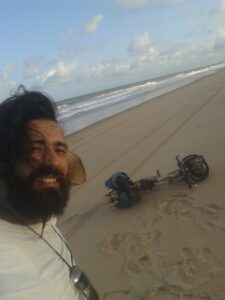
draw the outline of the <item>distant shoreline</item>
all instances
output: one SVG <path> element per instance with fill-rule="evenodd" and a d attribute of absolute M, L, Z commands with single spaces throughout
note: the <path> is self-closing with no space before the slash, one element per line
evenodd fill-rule
<path fill-rule="evenodd" d="M 88 126 L 71 133 L 65 135 L 68 137 L 68 138 L 72 136 L 77 133 L 83 134 L 81 133 L 86 130 L 98 124 L 99 125 L 100 125 L 105 122 L 106 119 L 110 119 L 115 117 L 115 115 L 119 115 L 118 116 L 126 112 L 135 110 L 137 107 L 138 106 L 142 106 L 147 105 L 148 101 L 155 101 L 162 96 L 172 93 L 176 90 L 178 90 L 190 85 L 191 85 L 195 82 L 197 82 L 203 80 L 207 77 L 209 77 L 213 76 L 218 73 L 223 72 L 225 69 L 225 67 L 223 67 L 223 68 L 216 71 L 215 73 L 206 75 L 191 82 L 176 88 L 170 91 L 164 93 L 148 100 L 147 102 L 141 103 L 136 106 L 128 108 L 125 110 L 117 113 L 113 115 L 107 117 L 92 124 L 88 125 Z"/>

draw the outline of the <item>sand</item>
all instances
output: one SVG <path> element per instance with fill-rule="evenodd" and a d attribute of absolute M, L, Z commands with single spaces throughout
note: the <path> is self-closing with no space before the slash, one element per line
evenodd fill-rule
<path fill-rule="evenodd" d="M 190 299 L 194 300 L 205 299 L 225 299 L 225 150 L 225 69 L 215 74 L 208 76 L 129 110 L 97 123 L 67 137 L 70 148 L 81 156 L 86 167 L 88 178 L 86 184 L 72 189 L 71 199 L 64 215 L 59 221 L 60 228 L 69 242 L 78 265 L 87 273 L 100 293 L 103 299 L 112 300 L 158 300 Z M 194 153 L 201 154 L 206 158 L 210 168 L 210 175 L 208 179 L 192 189 L 188 189 L 184 182 L 162 187 L 144 194 L 140 202 L 128 209 L 120 210 L 110 204 L 106 204 L 104 180 L 114 172 L 120 170 L 127 172 L 133 180 L 154 176 L 158 168 L 163 175 L 177 168 L 175 156 L 181 153 L 185 155 Z"/>

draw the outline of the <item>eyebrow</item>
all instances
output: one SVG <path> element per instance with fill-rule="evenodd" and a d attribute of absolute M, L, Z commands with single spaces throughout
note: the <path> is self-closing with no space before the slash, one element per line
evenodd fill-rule
<path fill-rule="evenodd" d="M 60 141 L 56 141 L 54 144 L 55 146 L 62 147 L 66 150 L 68 150 L 68 145 L 64 142 Z M 45 141 L 44 140 L 34 139 L 30 141 L 32 142 L 31 143 L 39 144 L 41 145 L 45 145 Z"/>
<path fill-rule="evenodd" d="M 59 146 L 65 148 L 67 151 L 68 149 L 68 145 L 66 143 L 59 141 L 54 144 L 57 146 Z"/>

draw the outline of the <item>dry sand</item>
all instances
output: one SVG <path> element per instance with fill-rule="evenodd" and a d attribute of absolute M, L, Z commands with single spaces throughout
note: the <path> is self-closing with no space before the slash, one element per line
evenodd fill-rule
<path fill-rule="evenodd" d="M 78 264 L 85 270 L 104 299 L 111 300 L 137 300 L 214 299 L 218 300 L 225 299 L 225 127 L 225 70 L 216 73 L 186 86 L 154 99 L 137 107 L 107 119 L 67 137 L 70 147 L 81 156 L 87 169 L 88 179 L 85 185 L 72 189 L 72 198 L 64 215 L 59 222 L 62 231 L 69 241 Z M 175 184 L 144 194 L 142 200 L 134 206 L 125 210 L 118 210 L 110 204 L 105 205 L 105 193 L 104 180 L 114 172 L 120 170 L 127 172 L 133 180 L 154 175 L 157 169 L 164 173 L 174 170 L 176 166 L 175 156 L 180 153 L 187 154 L 195 153 L 204 155 L 210 167 L 210 177 L 191 190 L 183 183 Z"/>

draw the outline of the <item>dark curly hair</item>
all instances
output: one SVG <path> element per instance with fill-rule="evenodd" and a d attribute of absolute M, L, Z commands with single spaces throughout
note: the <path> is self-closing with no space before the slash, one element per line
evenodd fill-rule
<path fill-rule="evenodd" d="M 54 102 L 47 96 L 42 93 L 35 91 L 27 91 L 24 86 L 19 86 L 19 87 L 14 95 L 8 98 L 0 104 L 0 175 L 3 179 L 14 165 L 17 162 L 26 158 L 25 150 L 27 142 L 27 137 L 26 128 L 29 121 L 36 119 L 48 119 L 57 122 L 57 108 Z"/>

